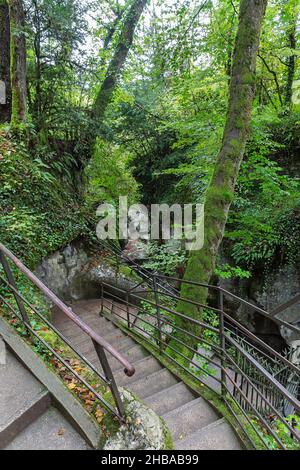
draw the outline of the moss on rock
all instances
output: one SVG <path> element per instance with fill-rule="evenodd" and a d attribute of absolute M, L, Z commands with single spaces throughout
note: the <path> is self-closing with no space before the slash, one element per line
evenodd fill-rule
<path fill-rule="evenodd" d="M 126 417 L 126 425 L 122 425 L 105 441 L 103 448 L 105 450 L 170 450 L 174 448 L 171 434 L 164 420 L 159 416 L 134 394 L 126 389 L 121 389 L 121 395 L 125 405 Z"/>

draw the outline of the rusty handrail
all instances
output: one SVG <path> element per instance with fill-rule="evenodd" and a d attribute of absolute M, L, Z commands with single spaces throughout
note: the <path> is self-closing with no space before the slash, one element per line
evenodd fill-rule
<path fill-rule="evenodd" d="M 44 293 L 47 298 L 55 305 L 78 326 L 97 344 L 102 347 L 121 363 L 124 367 L 124 371 L 126 375 L 131 376 L 135 373 L 135 369 L 131 363 L 121 354 L 102 337 L 96 333 L 83 321 L 75 314 L 71 308 L 66 306 L 45 284 L 41 281 L 9 250 L 0 242 L 0 251 L 11 260 L 24 275 Z"/>
<path fill-rule="evenodd" d="M 197 287 L 202 287 L 209 290 L 210 289 L 220 293 L 221 292 L 225 295 L 232 298 L 237 300 L 247 307 L 253 310 L 259 314 L 272 321 L 278 325 L 283 326 L 297 333 L 300 333 L 300 328 L 293 324 L 276 317 L 276 315 L 290 306 L 294 304 L 298 301 L 300 297 L 300 293 L 296 295 L 293 299 L 278 307 L 274 310 L 272 312 L 268 312 L 260 307 L 251 303 L 251 302 L 245 300 L 220 286 L 202 283 L 195 281 L 190 281 L 182 279 L 172 276 L 168 276 L 154 273 L 150 276 L 160 279 L 163 279 L 178 282 Z M 179 299 L 188 303 L 196 305 L 196 304 L 200 307 L 205 307 L 205 305 L 199 303 L 188 299 L 185 299 L 181 297 L 176 297 Z M 163 292 L 159 292 L 163 295 L 168 295 Z M 211 309 L 216 311 L 219 309 L 215 309 Z"/>
<path fill-rule="evenodd" d="M 287 386 L 294 377 L 299 377 L 300 371 L 298 367 L 261 340 L 225 312 L 223 297 L 230 296 L 241 301 L 248 307 L 265 317 L 272 319 L 269 313 L 219 286 L 207 285 L 162 275 L 150 274 L 147 284 L 151 287 L 147 292 L 154 294 L 155 298 L 142 297 L 128 289 L 117 286 L 113 286 L 113 293 L 107 289 L 110 285 L 101 281 L 102 294 L 111 299 L 111 307 L 117 301 L 125 303 L 123 312 L 113 312 L 112 321 L 125 321 L 129 330 L 143 339 L 144 344 L 159 351 L 175 367 L 215 392 L 220 393 L 221 398 L 230 410 L 239 427 L 245 434 L 255 448 L 258 440 L 265 448 L 270 449 L 269 443 L 264 437 L 266 431 L 274 440 L 279 448 L 287 449 L 289 444 L 281 440 L 272 422 L 281 423 L 289 434 L 295 445 L 300 443 L 299 436 L 295 428 L 295 421 L 289 421 L 283 407 L 284 402 L 293 408 L 296 415 L 300 415 L 300 403 L 297 396 L 297 390 L 293 391 Z M 197 286 L 212 289 L 219 294 L 219 307 L 212 310 L 220 319 L 217 327 L 196 319 L 163 304 L 162 297 L 166 296 L 200 308 L 209 307 L 196 301 L 183 298 L 178 294 L 168 294 L 155 282 L 156 278 L 184 282 Z M 205 355 L 203 351 L 190 344 L 190 340 L 204 344 L 213 353 L 213 357 Z M 278 364 L 283 364 L 288 371 L 288 375 L 274 376 Z M 286 326 L 295 331 L 300 332 L 299 328 L 279 319 L 273 319 L 277 324 Z M 235 339 L 236 334 L 238 339 L 248 338 L 250 347 L 249 351 Z M 141 325 L 136 325 L 136 320 L 143 311 L 150 317 L 149 321 L 143 317 Z M 136 314 L 128 310 L 134 300 L 138 302 L 139 310 Z M 221 379 L 208 369 L 217 364 L 220 371 Z M 168 318 L 169 314 L 181 319 L 183 324 L 179 326 Z M 203 342 L 203 329 L 216 335 L 215 339 L 207 337 Z M 192 334 L 189 325 L 195 325 L 201 328 L 201 333 Z M 257 442 L 253 442 L 250 432 L 245 428 L 245 423 L 252 428 Z M 152 308 L 154 312 L 142 309 L 141 300 Z M 251 353 L 252 342 L 257 355 Z M 214 357 L 220 360 L 220 364 L 216 363 Z M 209 368 L 204 368 L 202 360 Z M 259 419 L 255 425 L 253 418 Z M 266 357 L 265 350 L 271 356 Z M 171 332 L 164 327 L 171 327 Z M 234 328 L 233 332 L 227 325 Z M 203 379 L 209 376 L 209 381 Z M 201 361 L 194 361 L 198 357 Z M 240 331 L 236 332 L 237 327 Z"/>
<path fill-rule="evenodd" d="M 281 313 L 287 309 L 288 308 L 294 305 L 300 301 L 300 292 L 293 297 L 293 298 L 288 300 L 288 301 L 283 303 L 279 305 L 274 309 L 270 312 L 270 316 L 274 317 L 275 316 Z"/>
<path fill-rule="evenodd" d="M 277 389 L 283 396 L 289 400 L 293 405 L 299 414 L 300 412 L 300 404 L 299 400 L 290 393 L 286 388 L 282 386 L 282 384 L 275 379 L 274 375 L 271 375 L 265 368 L 261 366 L 259 362 L 246 351 L 233 339 L 229 336 L 227 336 L 226 339 L 229 342 L 246 358 L 249 363 L 253 364 L 258 371 L 271 382 L 273 387 Z"/>

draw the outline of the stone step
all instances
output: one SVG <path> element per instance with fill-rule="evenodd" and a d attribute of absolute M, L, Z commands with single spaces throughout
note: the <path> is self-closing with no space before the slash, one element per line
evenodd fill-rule
<path fill-rule="evenodd" d="M 137 345 L 125 349 L 122 354 L 131 364 L 149 355 L 141 346 Z M 122 371 L 124 368 L 120 362 L 109 353 L 105 353 L 107 354 L 107 358 L 111 367 L 112 371 Z M 85 355 L 97 368 L 99 365 L 99 361 L 98 357 L 94 348 L 90 352 Z"/>
<path fill-rule="evenodd" d="M 115 327 L 115 329 L 113 330 L 108 331 L 107 333 L 103 334 L 104 339 L 110 344 L 112 345 L 118 350 L 124 349 L 127 345 L 129 347 L 137 345 L 136 344 L 136 343 L 132 338 L 131 336 L 126 334 L 121 330 Z"/>
<path fill-rule="evenodd" d="M 70 322 L 65 325 L 58 328 L 60 332 L 61 332 L 72 342 L 77 340 L 81 340 L 81 338 L 89 338 L 88 334 L 84 332 L 81 328 L 74 323 Z M 117 328 L 112 324 L 106 324 L 103 326 L 99 323 L 97 319 L 88 321 L 90 322 L 84 322 L 89 326 L 101 336 L 104 336 L 115 330 Z"/>
<path fill-rule="evenodd" d="M 76 431 L 56 408 L 51 407 L 45 412 L 18 435 L 15 438 L 10 444 L 6 446 L 5 450 L 88 450 L 90 448 L 83 438 Z"/>
<path fill-rule="evenodd" d="M 58 327 L 64 327 L 67 325 L 71 325 L 75 323 L 66 315 L 62 312 L 55 310 L 53 311 L 52 312 L 52 319 L 57 326 Z M 98 315 L 96 312 L 92 312 L 86 313 L 84 316 L 82 313 L 76 312 L 76 309 L 73 309 L 74 313 L 80 318 L 87 322 L 96 319 L 99 321 L 104 319 Z"/>
<path fill-rule="evenodd" d="M 117 342 L 113 343 L 109 341 L 105 338 L 104 339 L 119 352 L 123 352 L 128 349 L 135 346 L 136 344 L 133 340 L 125 336 L 122 338 Z M 85 338 L 80 342 L 76 342 L 72 341 L 72 343 L 79 352 L 84 355 L 92 351 L 94 351 L 94 347 L 91 338 L 87 337 L 89 338 Z"/>
<path fill-rule="evenodd" d="M 50 397 L 48 393 L 44 388 L 11 353 L 7 349 L 6 356 L 6 364 L 0 366 L 0 448 L 5 447 L 14 437 L 39 416 L 50 406 Z"/>
<path fill-rule="evenodd" d="M 135 382 L 140 379 L 146 376 L 162 369 L 162 367 L 158 361 L 152 356 L 147 356 L 147 357 L 134 362 L 133 364 L 135 368 L 135 374 L 131 377 L 126 376 L 123 371 L 123 369 L 115 372 L 115 379 L 118 385 L 128 387 Z"/>
<path fill-rule="evenodd" d="M 123 353 L 126 350 L 131 347 L 135 346 L 137 344 L 129 337 L 125 336 L 118 342 L 112 342 L 108 341 L 116 350 Z"/>
<path fill-rule="evenodd" d="M 162 369 L 158 371 L 144 377 L 140 379 L 132 384 L 128 384 L 128 388 L 134 393 L 138 395 L 140 398 L 144 399 L 162 390 L 169 388 L 177 383 L 177 379 L 166 369 Z"/>
<path fill-rule="evenodd" d="M 71 303 L 71 307 L 75 310 L 81 309 L 79 310 L 83 311 L 82 310 L 86 312 L 86 311 L 90 311 L 95 309 L 99 309 L 101 306 L 102 300 L 100 296 L 99 298 L 95 298 L 86 300 L 76 300 L 75 302 Z"/>
<path fill-rule="evenodd" d="M 203 398 L 200 397 L 172 411 L 162 416 L 171 431 L 174 441 L 185 439 L 190 434 L 218 420 L 218 415 L 213 409 Z"/>
<path fill-rule="evenodd" d="M 133 340 L 132 338 L 131 338 L 119 329 L 117 327 L 116 330 L 111 332 L 110 332 L 104 336 L 105 340 L 111 344 L 116 345 L 117 345 L 126 338 L 131 340 L 132 344 L 136 344 Z"/>
<path fill-rule="evenodd" d="M 223 418 L 189 435 L 186 439 L 175 441 L 175 448 L 179 450 L 243 450 L 233 430 L 224 418 Z"/>
<path fill-rule="evenodd" d="M 195 399 L 195 397 L 185 384 L 183 382 L 179 382 L 179 383 L 148 397 L 144 400 L 155 412 L 161 416 Z"/>
<path fill-rule="evenodd" d="M 149 356 L 149 354 L 143 347 L 139 345 L 135 345 L 125 349 L 122 351 L 122 355 L 130 362 L 133 363 L 148 356 Z M 120 370 L 123 367 L 118 360 L 113 357 L 108 353 L 107 356 L 112 369 L 114 371 Z"/>
<path fill-rule="evenodd" d="M 240 444 L 234 433 L 225 420 L 220 419 L 212 407 L 201 397 L 197 396 L 182 382 L 178 382 L 178 380 L 141 346 L 135 343 L 134 339 L 122 331 L 112 322 L 99 315 L 101 301 L 81 301 L 73 306 L 74 310 L 79 316 L 110 344 L 133 364 L 136 370 L 135 376 L 129 377 L 124 374 L 124 368 L 117 359 L 107 353 L 108 359 L 118 386 L 125 386 L 148 404 L 158 415 L 162 416 L 171 431 L 176 448 L 189 450 L 194 449 L 241 449 Z M 71 341 L 94 365 L 100 369 L 99 359 L 90 339 L 78 327 L 68 320 L 67 322 L 61 321 L 61 327 Z M 126 319 L 126 310 L 122 311 L 122 304 L 115 303 L 114 311 Z M 199 352 L 206 356 L 209 362 L 215 357 L 213 352 L 203 348 Z M 218 382 L 213 378 L 204 377 L 204 381 L 212 384 L 214 389 L 218 388 Z M 216 376 L 220 375 L 220 367 L 216 366 Z M 110 303 L 105 301 L 105 306 Z M 117 318 L 113 314 L 111 318 Z"/>

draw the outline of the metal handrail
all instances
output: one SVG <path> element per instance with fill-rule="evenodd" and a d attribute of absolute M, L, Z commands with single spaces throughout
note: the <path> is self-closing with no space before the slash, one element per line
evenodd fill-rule
<path fill-rule="evenodd" d="M 231 411 L 238 425 L 246 434 L 250 442 L 256 444 L 244 425 L 251 427 L 259 441 L 268 449 L 270 445 L 260 430 L 251 420 L 251 413 L 258 419 L 260 424 L 276 442 L 279 448 L 286 449 L 286 443 L 277 435 L 269 416 L 283 424 L 294 441 L 300 444 L 300 438 L 293 425 L 286 421 L 285 411 L 282 406 L 287 403 L 300 416 L 300 402 L 295 394 L 299 385 L 299 381 L 291 394 L 286 371 L 300 379 L 300 369 L 264 342 L 224 311 L 224 296 L 229 295 L 237 299 L 237 296 L 218 286 L 203 285 L 194 281 L 187 282 L 199 287 L 213 288 L 219 295 L 219 307 L 212 310 L 219 319 L 218 327 L 201 320 L 190 317 L 183 313 L 182 304 L 196 305 L 201 309 L 210 307 L 194 300 L 184 299 L 177 295 L 166 294 L 155 281 L 156 274 L 152 274 L 153 288 L 147 291 L 150 296 L 144 297 L 132 293 L 132 289 L 113 286 L 113 294 L 109 283 L 101 281 L 101 291 L 111 305 L 107 312 L 111 321 L 125 321 L 132 334 L 140 335 L 145 345 L 154 348 L 177 368 L 187 373 L 194 379 L 216 392 L 218 385 L 221 389 L 220 395 L 226 405 Z M 193 342 L 208 345 L 214 354 L 213 358 L 206 357 L 201 350 L 194 349 Z M 182 302 L 179 311 L 162 304 L 166 297 Z M 274 377 L 271 372 L 274 361 L 278 361 L 279 366 L 284 366 L 281 372 Z M 247 306 L 270 318 L 267 312 L 240 298 Z M 217 365 L 220 370 L 221 378 L 217 377 L 209 370 L 209 366 L 215 367 Z M 204 330 L 216 336 L 213 340 L 208 336 L 201 342 Z M 141 318 L 141 324 L 137 324 L 136 319 L 143 313 L 152 319 Z M 137 307 L 137 313 L 130 312 L 129 307 Z M 238 340 L 244 340 L 248 339 L 246 348 Z M 234 402 L 238 413 L 232 407 L 229 398 Z M 194 328 L 200 328 L 199 333 L 191 333 Z M 102 312 L 106 317 L 106 311 L 102 302 Z M 271 367 L 266 368 L 266 361 L 270 361 Z M 287 323 L 276 319 L 276 323 L 283 324 Z M 210 377 L 210 383 L 205 380 L 205 376 Z M 144 304 L 149 305 L 151 309 L 145 309 Z M 207 363 L 208 369 L 203 365 L 203 360 Z M 211 385 L 213 378 L 217 386 Z M 112 309 L 116 302 L 118 309 Z M 176 324 L 175 318 L 179 318 L 179 324 Z M 188 325 L 194 325 L 190 332 Z M 250 351 L 253 343 L 253 357 Z M 157 275 L 163 278 L 170 279 L 170 277 Z M 228 328 L 231 322 L 233 331 Z M 198 355 L 200 364 L 195 359 Z M 236 375 L 233 379 L 230 374 Z M 261 354 L 262 363 L 259 362 Z"/>
<path fill-rule="evenodd" d="M 222 293 L 242 303 L 243 305 L 248 307 L 277 324 L 281 326 L 284 326 L 300 334 L 300 328 L 294 325 L 276 317 L 277 314 L 289 307 L 297 303 L 300 297 L 300 292 L 288 302 L 282 305 L 275 309 L 270 313 L 260 307 L 253 304 L 238 296 L 218 285 L 214 285 L 202 283 L 195 281 L 190 281 L 182 279 L 176 277 L 172 277 L 155 273 L 151 275 L 154 277 L 178 282 L 196 287 L 200 287 L 217 291 Z M 181 298 L 182 301 L 186 301 L 192 304 L 194 301 L 189 300 Z M 198 305 L 203 307 L 204 306 L 198 303 Z"/>
<path fill-rule="evenodd" d="M 126 375 L 131 376 L 135 373 L 135 369 L 127 359 L 121 354 L 102 337 L 99 335 L 74 313 L 72 309 L 68 307 L 40 280 L 9 250 L 2 244 L 0 242 L 0 252 L 4 253 L 18 268 L 39 290 L 43 292 L 48 299 L 55 305 L 90 337 L 94 341 L 101 346 L 121 363 L 125 367 L 124 371 Z"/>
<path fill-rule="evenodd" d="M 293 297 L 293 298 L 282 304 L 281 304 L 271 311 L 270 314 L 272 317 L 275 316 L 284 311 L 288 308 L 294 305 L 300 301 L 300 292 Z"/>
<path fill-rule="evenodd" d="M 255 358 L 254 358 L 246 351 L 234 340 L 229 336 L 225 338 L 246 358 L 248 362 L 255 366 L 256 369 L 266 378 L 267 378 L 278 391 L 293 404 L 298 413 L 300 413 L 300 404 L 299 400 L 289 393 L 290 392 L 279 383 L 265 368 L 261 366 Z"/>
<path fill-rule="evenodd" d="M 72 309 L 68 307 L 41 281 L 8 249 L 0 242 L 0 261 L 3 267 L 7 280 L 1 276 L 2 281 L 9 287 L 13 294 L 19 310 L 19 314 L 11 306 L 1 294 L 0 298 L 5 304 L 24 324 L 27 330 L 41 341 L 69 370 L 86 385 L 86 381 L 81 377 L 65 362 L 63 358 L 56 353 L 35 331 L 32 327 L 25 308 L 23 304 L 26 304 L 56 332 L 61 339 L 90 367 L 90 362 L 79 353 L 62 334 L 27 301 L 17 289 L 16 282 L 7 260 L 7 257 L 50 301 L 85 333 L 91 338 L 104 373 L 104 375 L 95 370 L 93 366 L 90 368 L 109 386 L 117 407 L 118 413 L 115 413 L 110 405 L 106 403 L 92 387 L 88 387 L 105 405 L 112 412 L 123 422 L 125 418 L 125 411 L 123 403 L 109 363 L 107 359 L 105 351 L 111 354 L 124 368 L 124 373 L 130 377 L 135 373 L 135 368 L 129 361 L 101 336 L 99 335 L 74 313 Z"/>
<path fill-rule="evenodd" d="M 300 374 L 300 370 L 297 366 L 281 355 L 270 346 L 266 344 L 266 343 L 256 336 L 240 323 L 231 317 L 226 313 L 224 311 L 224 316 L 230 323 L 239 328 L 240 331 L 244 333 L 252 340 L 259 345 L 264 349 L 265 349 L 275 357 L 279 359 L 292 369 L 299 374 Z"/>
<path fill-rule="evenodd" d="M 300 334 L 300 327 L 294 326 L 294 322 L 290 323 L 276 317 L 280 313 L 298 302 L 300 298 L 300 292 L 287 302 L 281 305 L 280 305 L 270 312 L 268 312 L 260 307 L 253 304 L 247 301 L 218 285 L 207 284 L 196 281 L 191 281 L 176 277 L 177 276 L 169 276 L 158 273 L 153 273 L 141 266 L 133 260 L 123 254 L 121 249 L 102 242 L 103 247 L 129 264 L 136 273 L 142 276 L 146 283 L 153 289 L 156 282 L 156 287 L 161 289 L 160 294 L 179 299 L 183 301 L 187 301 L 196 305 L 197 302 L 185 299 L 179 297 L 179 293 L 178 289 L 175 289 L 178 293 L 177 297 L 172 291 L 174 288 L 169 281 L 174 281 L 181 284 L 182 283 L 197 287 L 202 287 L 220 292 L 240 302 L 245 306 L 248 307 L 272 321 L 278 325 L 288 328 L 292 331 Z M 168 283 L 168 288 L 157 281 L 159 279 L 164 280 Z M 204 305 L 198 303 L 198 306 L 204 307 Z M 142 283 L 137 284 L 141 285 Z"/>
<path fill-rule="evenodd" d="M 287 387 L 290 383 L 281 370 L 275 377 L 270 372 L 269 363 L 265 369 L 257 355 L 261 352 L 263 360 L 276 360 L 294 375 L 300 376 L 300 369 L 265 343 L 224 311 L 224 295 L 238 300 L 251 309 L 277 323 L 300 333 L 300 328 L 272 316 L 264 310 L 220 287 L 147 272 L 147 283 L 150 288 L 147 292 L 154 296 L 150 298 L 138 296 L 139 292 L 131 288 L 125 289 L 113 285 L 114 294 L 106 289 L 113 287 L 101 281 L 101 312 L 105 314 L 103 296 L 112 297 L 110 314 L 112 322 L 115 316 L 127 321 L 127 327 L 135 334 L 135 329 L 143 334 L 143 339 L 149 346 L 158 348 L 159 353 L 192 377 L 215 391 L 212 386 L 207 384 L 203 378 L 203 374 L 215 380 L 221 390 L 221 397 L 232 412 L 239 426 L 245 431 L 245 427 L 240 417 L 233 409 L 228 399 L 232 399 L 245 420 L 252 428 L 264 446 L 268 448 L 267 442 L 253 424 L 247 413 L 249 409 L 258 417 L 261 423 L 282 449 L 286 448 L 284 443 L 276 434 L 264 411 L 268 409 L 273 411 L 275 417 L 284 424 L 296 441 L 300 443 L 300 438 L 292 426 L 286 421 L 278 403 L 287 403 L 300 415 L 300 402 L 294 394 L 299 384 L 291 391 Z M 10 251 L 0 242 L 0 258 L 7 280 L 1 278 L 13 293 L 23 322 L 28 331 L 37 337 L 80 380 L 113 412 L 112 408 L 77 374 L 71 368 L 57 352 L 41 339 L 30 323 L 24 305 L 25 303 L 47 323 L 53 330 L 57 331 L 22 295 L 17 289 L 13 275 L 6 258 L 10 259 L 19 270 L 56 306 L 91 338 L 105 375 L 98 374 L 110 388 L 119 413 L 113 413 L 124 421 L 124 407 L 111 369 L 106 357 L 105 350 L 123 365 L 128 376 L 134 375 L 134 367 L 102 337 L 97 334 L 68 307 L 49 289 Z M 181 297 L 158 282 L 159 278 L 213 290 L 219 294 L 219 307 L 211 309 L 220 320 L 217 327 L 206 322 L 186 315 L 182 308 L 178 311 L 168 305 L 162 305 L 166 297 L 195 306 L 202 310 L 209 306 L 198 302 Z M 152 309 L 152 313 L 146 312 L 155 320 L 156 324 L 143 320 L 148 326 L 147 331 L 136 324 L 137 317 L 143 310 L 143 306 L 139 307 L 136 313 L 130 312 L 130 307 L 134 307 L 129 298 L 139 302 L 146 302 Z M 217 338 L 211 339 L 209 335 L 203 341 L 204 345 L 210 347 L 217 359 L 208 358 L 193 345 L 202 342 L 202 333 L 206 330 Z M 205 364 L 194 359 L 197 355 L 203 361 L 218 367 L 218 359 L 221 377 L 215 377 L 213 373 L 205 368 Z M 240 340 L 245 340 L 244 336 L 248 338 L 248 345 L 251 349 L 251 342 L 255 343 L 256 353 L 252 355 Z M 113 312 L 114 301 L 119 301 L 118 311 Z M 176 316 L 180 321 L 179 325 L 172 323 Z M 235 328 L 232 333 L 227 327 L 227 323 Z M 192 333 L 186 325 L 193 325 Z M 59 333 L 60 337 L 68 344 L 70 343 Z M 288 305 L 295 303 L 296 296 Z M 250 441 L 253 443 L 251 436 L 246 432 Z M 19 316 L 11 306 L 6 305 Z M 4 298 L 0 296 L 4 303 L 8 304 Z M 233 389 L 229 388 L 228 379 Z M 130 321 L 131 317 L 135 318 L 134 322 Z M 234 380 L 230 374 L 235 373 Z M 265 355 L 266 350 L 271 357 Z M 185 346 L 185 351 L 179 347 Z"/>

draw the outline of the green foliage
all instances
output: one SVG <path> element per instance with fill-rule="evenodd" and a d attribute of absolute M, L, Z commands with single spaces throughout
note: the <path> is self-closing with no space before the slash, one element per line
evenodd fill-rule
<path fill-rule="evenodd" d="M 168 182 L 172 188 L 175 178 L 172 176 L 161 176 L 162 172 L 169 167 L 176 168 L 184 158 L 181 152 L 171 148 L 174 140 L 174 131 L 164 128 L 164 120 L 165 116 L 160 106 L 162 97 L 167 91 L 159 85 L 155 90 L 145 89 L 144 84 L 138 81 L 132 86 L 127 86 L 123 93 L 117 92 L 109 122 L 109 137 L 125 148 L 131 155 L 129 162 L 134 177 L 143 189 L 142 200 L 146 205 L 155 202 L 161 202 L 162 197 L 168 198 Z"/>
<path fill-rule="evenodd" d="M 273 431 L 285 446 L 289 450 L 299 450 L 299 444 L 291 436 L 291 434 L 287 426 L 278 419 L 276 419 L 272 424 Z M 255 416 L 251 421 L 261 436 L 267 444 L 270 450 L 278 450 L 280 449 L 279 445 L 274 438 L 263 426 Z M 290 415 L 284 419 L 288 424 L 294 428 L 296 432 L 300 432 L 300 420 L 299 416 L 294 415 Z"/>
<path fill-rule="evenodd" d="M 128 169 L 128 160 L 131 154 L 124 147 L 112 144 L 102 139 L 98 139 L 95 145 L 92 157 L 88 165 L 85 170 L 86 183 L 86 199 L 88 204 L 93 206 L 104 202 L 118 204 L 119 196 L 128 196 L 128 203 L 131 204 L 138 201 L 138 185 Z"/>
<path fill-rule="evenodd" d="M 238 266 L 231 266 L 227 263 L 226 263 L 221 266 L 217 266 L 215 269 L 215 274 L 221 278 L 222 279 L 229 279 L 231 278 L 246 279 L 252 276 L 250 272 L 245 270 Z"/>
<path fill-rule="evenodd" d="M 185 265 L 186 259 L 186 253 L 184 250 L 176 249 L 164 244 L 160 245 L 154 242 L 152 242 L 147 245 L 146 253 L 147 261 L 143 263 L 144 267 L 152 271 L 160 273 L 171 276 L 176 274 Z"/>
<path fill-rule="evenodd" d="M 41 0 L 35 1 L 25 0 L 28 4 L 27 19 L 28 76 L 29 92 L 29 110 L 31 114 L 34 126 L 38 132 L 41 141 L 48 142 L 54 138 L 64 142 L 79 138 L 83 128 L 88 125 L 89 120 L 84 108 L 82 91 L 87 75 L 85 68 L 89 70 L 89 57 L 83 52 L 85 35 L 88 29 L 86 14 L 87 1 L 83 3 L 77 0 Z M 76 50 L 77 57 L 73 56 Z"/>
<path fill-rule="evenodd" d="M 25 143 L 14 140 L 7 129 L 1 129 L 0 136 L 0 202 L 1 218 L 0 222 L 1 234 L 1 242 L 8 246 L 11 250 L 21 257 L 30 267 L 34 267 L 39 261 L 49 253 L 69 242 L 77 236 L 89 232 L 89 226 L 86 220 L 85 210 L 67 189 L 48 165 L 43 162 L 39 155 L 38 151 L 30 152 Z"/>
<path fill-rule="evenodd" d="M 280 260 L 296 263 L 299 255 L 300 231 L 300 187 L 298 179 L 290 175 L 280 166 L 275 157 L 282 152 L 282 144 L 277 142 L 264 122 L 263 117 L 259 116 L 253 129 L 252 137 L 248 146 L 247 157 L 242 166 L 241 173 L 239 178 L 237 194 L 230 216 L 226 236 L 231 241 L 230 252 L 235 262 L 250 268 L 258 265 L 274 261 L 279 254 Z M 273 158 L 268 157 L 273 154 Z"/>
<path fill-rule="evenodd" d="M 155 2 L 141 29 L 136 32 L 133 48 L 106 119 L 100 129 L 89 111 L 119 38 L 127 2 L 79 2 L 75 0 L 40 0 L 34 3 L 27 0 L 28 97 L 32 143 L 39 152 L 30 152 L 29 180 L 41 185 L 40 195 L 48 187 L 53 189 L 49 204 L 43 203 L 43 211 L 36 211 L 36 202 L 21 206 L 15 203 L 16 211 L 8 211 L 3 217 L 4 231 L 8 225 L 16 245 L 18 236 L 38 246 L 42 225 L 54 231 L 41 242 L 49 245 L 43 254 L 81 231 L 82 202 L 76 203 L 63 195 L 61 182 L 73 192 L 84 190 L 89 211 L 102 202 L 117 202 L 119 195 L 128 194 L 132 201 L 182 203 L 203 201 L 206 189 L 221 142 L 228 92 L 228 83 L 234 38 L 237 27 L 238 2 L 227 0 L 209 1 L 199 5 L 196 0 L 185 0 L 181 2 Z M 299 227 L 299 194 L 295 156 L 299 150 L 299 117 L 297 106 L 287 108 L 284 103 L 289 58 L 298 52 L 290 47 L 288 36 L 298 13 L 293 0 L 279 3 L 271 0 L 267 10 L 258 64 L 256 108 L 251 140 L 226 234 L 226 249 L 238 268 L 216 268 L 221 276 L 246 277 L 242 271 L 280 259 L 296 262 Z M 161 269 L 171 274 L 177 262 L 171 254 L 162 254 L 150 269 Z M 74 212 L 74 218 L 52 218 L 53 198 L 57 198 L 57 206 L 64 206 Z M 85 172 L 86 188 L 82 188 L 80 176 L 89 158 L 88 138 L 101 134 Z M 13 184 L 7 172 L 5 182 L 6 192 Z M 96 21 L 92 28 L 88 16 L 93 16 Z M 32 189 L 22 187 L 28 197 Z M 89 47 L 92 42 L 98 52 Z"/>
<path fill-rule="evenodd" d="M 203 311 L 203 322 L 210 326 L 218 329 L 219 327 L 219 318 L 217 314 L 212 310 L 208 308 L 204 308 Z M 219 344 L 219 335 L 215 332 L 207 328 L 205 328 L 203 332 L 203 338 L 208 342 L 213 345 L 214 344 Z M 203 347 L 209 350 L 210 350 L 210 348 L 207 344 L 203 343 L 202 346 Z"/>

